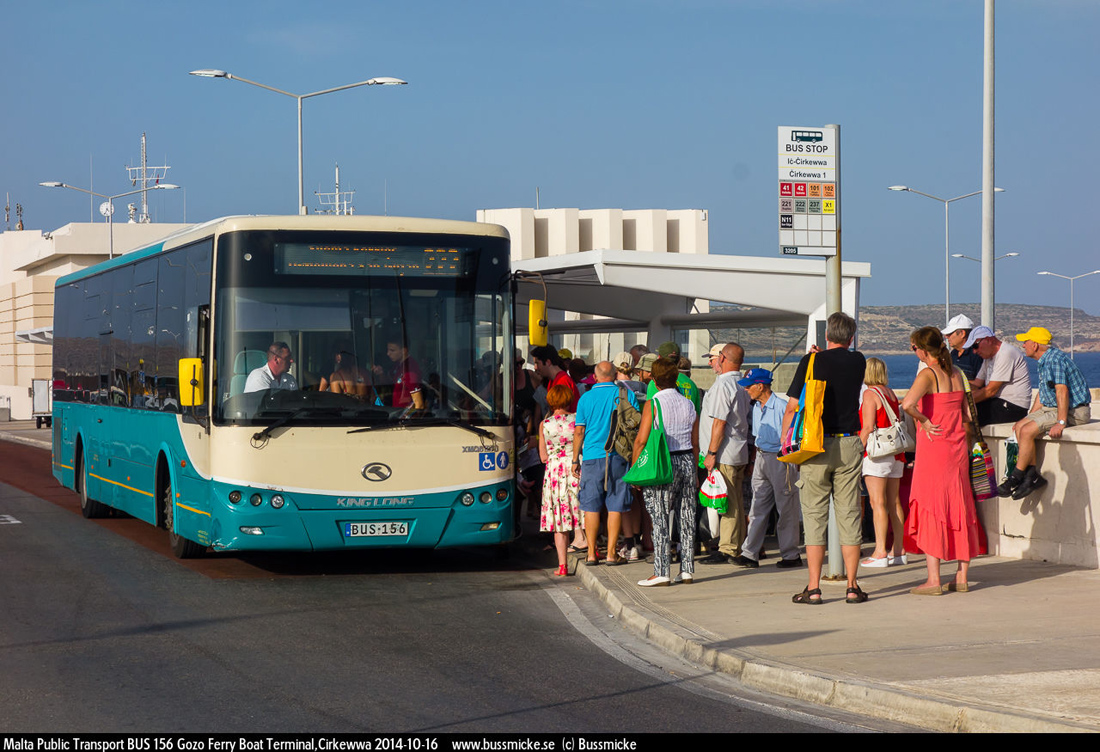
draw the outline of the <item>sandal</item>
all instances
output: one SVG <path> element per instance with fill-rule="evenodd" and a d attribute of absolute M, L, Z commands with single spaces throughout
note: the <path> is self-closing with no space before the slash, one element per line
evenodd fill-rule
<path fill-rule="evenodd" d="M 856 604 L 866 602 L 869 596 L 857 585 L 856 586 L 847 588 L 847 592 L 846 603 L 851 604 Z"/>
<path fill-rule="evenodd" d="M 578 546 L 571 544 L 568 548 L 569 552 L 577 554 L 586 554 L 588 550 L 588 546 Z"/>
<path fill-rule="evenodd" d="M 591 567 L 596 566 L 600 564 L 600 559 L 585 559 L 585 566 Z"/>
<path fill-rule="evenodd" d="M 609 557 L 605 559 L 604 563 L 608 566 L 616 566 L 623 565 L 627 563 L 627 559 L 625 557 L 617 556 L 613 558 Z"/>
<path fill-rule="evenodd" d="M 792 597 L 792 602 L 796 604 L 816 605 L 820 605 L 824 602 L 821 598 L 821 592 L 820 588 L 815 588 L 811 590 L 807 586 L 801 593 L 797 594 Z M 814 600 L 812 596 L 818 596 Z"/>

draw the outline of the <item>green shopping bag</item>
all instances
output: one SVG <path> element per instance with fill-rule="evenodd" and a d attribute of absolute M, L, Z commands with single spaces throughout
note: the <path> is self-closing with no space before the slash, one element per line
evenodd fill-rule
<path fill-rule="evenodd" d="M 654 413 L 649 435 L 645 446 L 635 462 L 622 479 L 628 484 L 641 487 L 666 485 L 672 483 L 673 477 L 671 458 L 661 418 L 661 412 L 658 400 L 654 398 L 650 402 Z"/>

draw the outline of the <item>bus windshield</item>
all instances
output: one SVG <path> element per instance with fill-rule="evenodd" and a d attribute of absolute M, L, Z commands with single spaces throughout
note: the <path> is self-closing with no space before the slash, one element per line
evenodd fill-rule
<path fill-rule="evenodd" d="M 392 238 L 380 233 L 235 232 L 221 237 L 218 247 L 214 356 L 217 365 L 213 417 L 216 424 L 376 427 L 457 422 L 474 425 L 506 425 L 510 411 L 512 305 L 506 241 L 487 237 L 402 235 Z"/>

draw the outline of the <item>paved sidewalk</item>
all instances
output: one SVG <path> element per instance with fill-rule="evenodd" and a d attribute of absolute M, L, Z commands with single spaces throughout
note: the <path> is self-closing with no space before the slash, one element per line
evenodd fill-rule
<path fill-rule="evenodd" d="M 42 448 L 49 450 L 52 448 L 52 429 L 45 426 L 37 429 L 34 419 L 25 421 L 12 421 L 0 424 L 0 439 Z"/>
<path fill-rule="evenodd" d="M 860 583 L 871 599 L 857 606 L 844 603 L 845 582 L 822 583 L 824 605 L 811 607 L 791 603 L 791 596 L 805 587 L 807 569 L 779 570 L 769 558 L 755 571 L 729 565 L 697 566 L 694 584 L 642 589 L 635 582 L 652 574 L 652 564 L 588 567 L 576 560 L 576 574 L 625 625 L 673 653 L 733 675 L 751 687 L 828 706 L 939 731 L 1100 731 L 1100 571 L 987 556 L 973 561 L 970 572 L 971 592 L 932 597 L 913 596 L 907 590 L 925 580 L 924 557 L 912 555 L 907 566 L 861 571 Z M 944 565 L 943 573 L 954 573 L 954 565 Z"/>

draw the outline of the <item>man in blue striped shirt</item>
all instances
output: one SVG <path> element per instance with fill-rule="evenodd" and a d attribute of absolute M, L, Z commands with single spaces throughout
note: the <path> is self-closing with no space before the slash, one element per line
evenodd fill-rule
<path fill-rule="evenodd" d="M 1051 439 L 1060 439 L 1066 426 L 1087 423 L 1091 417 L 1089 388 L 1080 370 L 1069 356 L 1051 344 L 1052 334 L 1044 327 L 1032 327 L 1029 331 L 1015 336 L 1022 343 L 1025 355 L 1038 361 L 1039 389 L 1032 406 L 1032 411 L 1014 425 L 1019 448 L 1017 463 L 1010 475 L 998 486 L 998 495 L 1018 500 L 1045 486 L 1047 482 L 1038 472 L 1035 463 L 1037 439 L 1048 432 Z"/>

